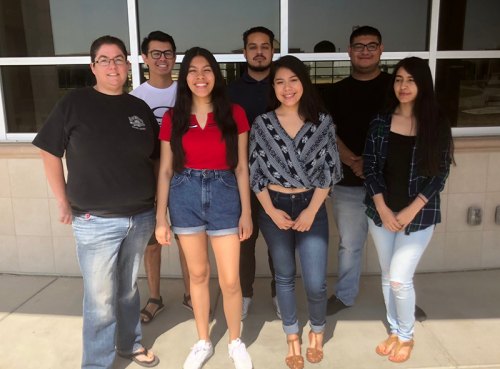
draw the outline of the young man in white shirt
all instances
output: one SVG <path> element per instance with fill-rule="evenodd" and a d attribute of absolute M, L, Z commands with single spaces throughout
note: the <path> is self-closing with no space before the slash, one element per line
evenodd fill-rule
<path fill-rule="evenodd" d="M 176 59 L 176 46 L 173 37 L 161 31 L 152 31 L 143 41 L 141 45 L 142 58 L 149 70 L 149 79 L 131 92 L 131 94 L 144 100 L 151 108 L 160 126 L 162 117 L 175 103 L 177 88 L 177 82 L 172 80 L 172 72 Z M 164 307 L 162 298 L 160 294 L 160 276 L 162 247 L 157 241 L 153 233 L 144 254 L 144 262 L 148 280 L 148 285 L 150 296 L 146 305 L 141 311 L 141 321 L 148 324 Z M 192 311 L 189 286 L 189 276 L 186 261 L 178 239 L 179 254 L 185 289 L 183 305 Z"/>

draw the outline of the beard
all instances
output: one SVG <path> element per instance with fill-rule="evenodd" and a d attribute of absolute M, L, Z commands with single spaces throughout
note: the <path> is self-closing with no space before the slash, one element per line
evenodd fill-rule
<path fill-rule="evenodd" d="M 266 65 L 261 65 L 255 66 L 248 63 L 247 64 L 247 68 L 255 72 L 261 72 L 268 71 L 270 68 L 271 67 L 271 63 L 270 63 Z"/>

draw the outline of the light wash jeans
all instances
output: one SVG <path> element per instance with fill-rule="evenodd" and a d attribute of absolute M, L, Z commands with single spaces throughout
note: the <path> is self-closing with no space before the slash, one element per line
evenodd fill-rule
<path fill-rule="evenodd" d="M 338 277 L 335 290 L 336 297 L 342 301 L 346 306 L 353 306 L 359 291 L 359 284 L 362 267 L 362 262 L 363 250 L 367 237 L 368 229 L 367 218 L 365 213 L 366 207 L 364 204 L 365 192 L 364 187 L 360 186 L 353 187 L 335 185 L 333 191 L 333 212 L 339 235 L 338 266 Z"/>
<path fill-rule="evenodd" d="M 89 369 L 112 369 L 116 350 L 126 355 L 141 349 L 140 303 L 136 280 L 142 256 L 155 224 L 155 214 L 153 209 L 146 212 L 127 217 L 104 218 L 86 214 L 73 217 L 73 229 L 77 246 L 77 255 L 84 283 L 83 318 L 83 349 L 82 368 Z"/>
<path fill-rule="evenodd" d="M 286 334 L 297 334 L 299 330 L 295 289 L 296 269 L 295 255 L 297 250 L 300 261 L 303 281 L 307 297 L 310 327 L 313 332 L 319 333 L 324 331 L 326 323 L 326 312 L 327 296 L 326 281 L 328 242 L 328 219 L 325 205 L 323 204 L 318 211 L 309 231 L 305 232 L 296 231 L 292 229 L 284 230 L 279 229 L 271 218 L 262 209 L 259 214 L 259 225 L 274 262 L 276 285 L 276 294 L 281 312 L 283 329 Z M 268 190 L 274 206 L 284 211 L 294 220 L 308 206 L 315 190 L 294 194 L 285 194 Z"/>
<path fill-rule="evenodd" d="M 402 341 L 409 341 L 413 336 L 415 317 L 415 292 L 413 282 L 413 277 L 419 261 L 432 237 L 434 226 L 406 235 L 404 231 L 392 232 L 383 227 L 376 226 L 372 219 L 368 219 L 369 228 L 377 251 L 382 273 L 382 289 L 387 312 L 387 318 L 391 334 L 397 334 Z"/>

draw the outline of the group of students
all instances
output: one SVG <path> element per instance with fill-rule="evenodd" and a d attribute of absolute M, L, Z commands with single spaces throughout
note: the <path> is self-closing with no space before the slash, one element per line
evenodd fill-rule
<path fill-rule="evenodd" d="M 353 304 L 357 291 L 337 287 L 337 293 L 328 300 L 326 284 L 329 230 L 325 199 L 331 194 L 335 205 L 337 185 L 347 173 L 365 181 L 363 216 L 374 239 L 382 270 L 382 286 L 389 325 L 389 337 L 376 347 L 376 352 L 398 363 L 409 359 L 413 345 L 415 295 L 412 281 L 415 268 L 432 235 L 434 225 L 440 221 L 439 197 L 453 159 L 451 130 L 436 105 L 431 74 L 426 62 L 418 58 L 407 58 L 396 64 L 390 83 L 387 110 L 362 127 L 364 154 L 350 144 L 348 122 L 337 123 L 335 109 L 326 109 L 310 79 L 306 65 L 294 56 L 286 55 L 272 63 L 274 34 L 265 27 L 255 27 L 244 33 L 244 50 L 248 71 L 228 91 L 219 65 L 211 52 L 198 46 L 186 50 L 176 83 L 170 77 L 176 53 L 174 39 L 160 31 L 151 32 L 140 49 L 153 77 L 140 89 L 148 89 L 161 100 L 147 103 L 123 91 L 128 72 L 127 51 L 122 41 L 112 36 L 102 36 L 91 44 L 91 69 L 96 78 L 95 86 L 72 91 L 60 100 L 33 142 L 40 148 L 46 174 L 59 206 L 60 221 L 73 226 L 84 284 L 83 368 L 112 368 L 116 353 L 146 367 L 156 366 L 160 359 L 141 344 L 141 321 L 149 323 L 164 306 L 159 291 L 159 245 L 169 245 L 176 234 L 187 279 L 184 303 L 193 310 L 199 338 L 184 362 L 184 369 L 199 369 L 214 354 L 208 330 L 210 314 L 208 240 L 214 251 L 229 337 L 228 352 L 237 369 L 253 369 L 251 357 L 240 337 L 241 318 L 246 317 L 253 293 L 254 259 L 244 291 L 240 268 L 246 240 L 254 239 L 250 259 L 255 257 L 255 230 L 259 227 L 268 247 L 275 282 L 276 308 L 281 318 L 288 345 L 285 363 L 291 369 L 304 368 L 295 292 L 296 252 L 299 258 L 307 298 L 310 330 L 305 358 L 313 364 L 323 360 L 323 343 L 328 303 L 342 308 Z M 367 25 L 352 32 L 349 50 L 351 61 L 360 57 L 359 70 L 366 75 L 382 47 L 380 32 Z M 144 248 L 154 232 L 145 259 L 151 297 L 140 313 L 137 275 Z M 235 96 L 243 85 L 269 92 L 267 96 L 239 95 L 240 102 L 251 101 L 243 110 Z M 339 279 L 359 283 L 359 271 L 352 264 Z M 165 89 L 172 90 L 170 104 L 160 97 Z M 347 254 L 348 233 L 338 228 Z M 67 176 L 65 180 L 62 158 L 66 154 Z M 349 291 L 351 300 L 345 300 L 340 291 Z M 132 95 L 144 98 L 137 88 Z M 259 110 L 264 103 L 269 110 Z"/>

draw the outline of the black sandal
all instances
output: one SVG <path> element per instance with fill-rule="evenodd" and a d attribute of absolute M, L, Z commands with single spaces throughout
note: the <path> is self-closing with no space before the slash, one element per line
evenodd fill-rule
<path fill-rule="evenodd" d="M 149 298 L 147 302 L 145 307 L 141 310 L 141 314 L 146 316 L 147 318 L 148 319 L 143 319 L 145 318 L 141 317 L 141 322 L 146 324 L 151 322 L 164 308 L 164 304 L 163 303 L 161 295 L 159 299 L 151 298 Z M 149 304 L 153 304 L 157 306 L 153 313 L 152 313 L 147 310 L 146 309 Z"/>
<path fill-rule="evenodd" d="M 137 364 L 144 367 L 154 367 L 158 365 L 159 363 L 159 359 L 155 354 L 153 358 L 153 359 L 149 361 L 145 361 L 139 360 L 137 358 L 138 356 L 143 355 L 147 357 L 148 351 L 144 346 L 143 349 L 135 352 L 131 354 L 126 355 L 118 353 L 118 355 L 124 358 L 129 359 L 133 361 Z"/>
<path fill-rule="evenodd" d="M 183 296 L 183 300 L 182 304 L 184 307 L 192 312 L 193 310 L 191 299 L 190 295 L 188 294 L 184 294 Z"/>

